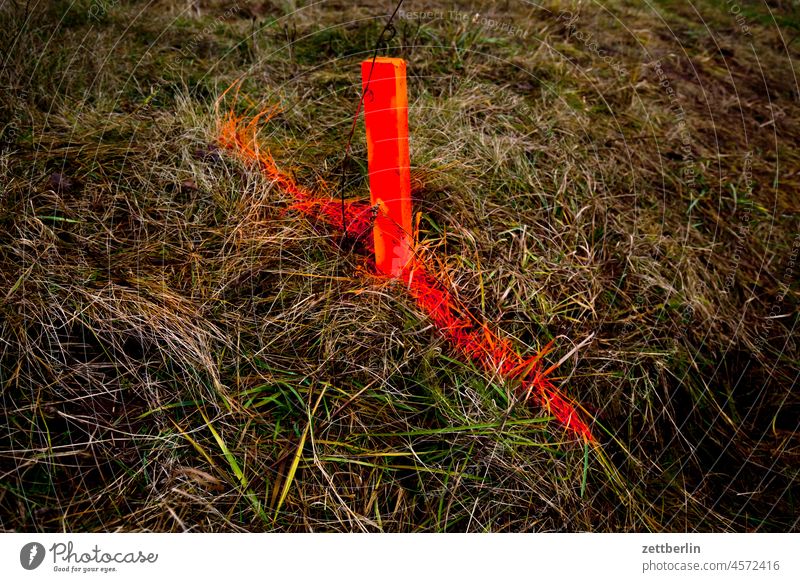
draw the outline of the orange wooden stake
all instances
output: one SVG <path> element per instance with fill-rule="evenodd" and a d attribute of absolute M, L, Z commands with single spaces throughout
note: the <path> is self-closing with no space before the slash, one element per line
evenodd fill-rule
<path fill-rule="evenodd" d="M 408 107 L 406 77 L 406 65 L 404 59 L 380 57 L 362 62 L 362 81 L 368 152 L 369 179 L 372 205 L 377 211 L 373 230 L 376 267 L 380 273 L 399 278 L 410 264 L 412 246 L 412 214 L 410 192 L 410 170 L 408 128 Z"/>

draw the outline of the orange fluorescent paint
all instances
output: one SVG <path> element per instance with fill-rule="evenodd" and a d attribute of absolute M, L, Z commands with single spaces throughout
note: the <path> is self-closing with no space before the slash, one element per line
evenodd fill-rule
<path fill-rule="evenodd" d="M 376 212 L 373 234 L 376 266 L 380 273 L 399 278 L 408 267 L 411 257 L 411 225 L 412 221 L 408 127 L 408 107 L 406 77 L 406 65 L 403 59 L 382 57 L 362 62 L 362 80 L 368 153 L 368 162 L 371 203 Z"/>
<path fill-rule="evenodd" d="M 379 255 L 384 262 L 379 264 L 380 271 L 387 277 L 403 276 L 408 293 L 436 327 L 464 357 L 487 371 L 517 384 L 517 396 L 535 401 L 573 434 L 586 443 L 597 442 L 579 410 L 579 406 L 556 388 L 549 377 L 553 368 L 545 369 L 541 358 L 547 353 L 549 346 L 527 359 L 512 348 L 509 341 L 500 337 L 470 314 L 460 303 L 431 267 L 412 255 L 408 237 L 401 236 L 410 232 L 410 200 L 407 195 L 404 203 L 396 197 L 377 198 L 386 205 L 387 211 L 383 217 L 383 238 L 379 237 L 377 225 L 374 231 L 376 263 Z M 237 152 L 240 157 L 257 165 L 265 177 L 293 198 L 290 208 L 344 232 L 361 243 L 367 251 L 372 250 L 373 242 L 368 236 L 372 208 L 363 202 L 354 201 L 346 202 L 343 213 L 340 201 L 329 196 L 321 196 L 300 185 L 278 168 L 268 151 L 260 148 L 256 138 L 256 129 L 259 119 L 269 119 L 275 110 L 268 110 L 247 121 L 231 113 L 221 121 L 219 141 L 222 146 Z M 377 192 L 386 192 L 375 188 L 372 155 L 370 161 L 370 178 L 374 204 Z M 393 216 L 407 221 L 405 230 L 394 228 Z M 401 164 L 389 167 L 395 184 L 401 183 L 396 179 L 403 172 L 391 172 L 400 168 Z M 406 152 L 405 175 L 408 179 L 407 147 Z M 378 254 L 378 244 L 384 244 L 382 254 Z M 370 89 L 376 77 L 373 73 Z M 387 62 L 399 59 L 382 59 Z M 405 104 L 405 89 L 402 97 Z M 398 214 L 389 214 L 392 209 Z"/>

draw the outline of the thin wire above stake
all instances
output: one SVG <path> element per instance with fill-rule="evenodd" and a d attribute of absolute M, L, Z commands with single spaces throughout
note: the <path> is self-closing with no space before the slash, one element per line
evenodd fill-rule
<path fill-rule="evenodd" d="M 408 126 L 408 105 L 405 61 L 398 58 L 379 57 L 361 62 L 368 155 L 368 163 L 371 203 L 376 212 L 373 230 L 376 268 L 379 272 L 392 277 L 400 278 L 409 265 L 412 254 L 411 224 L 412 220 Z"/>

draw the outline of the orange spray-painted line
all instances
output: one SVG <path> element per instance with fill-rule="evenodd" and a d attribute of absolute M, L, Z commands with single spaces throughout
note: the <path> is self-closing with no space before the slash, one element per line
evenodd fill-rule
<path fill-rule="evenodd" d="M 409 264 L 411 257 L 411 226 L 412 220 L 406 75 L 406 65 L 404 59 L 383 57 L 377 57 L 361 62 L 363 98 L 368 154 L 369 181 L 372 205 L 376 210 L 373 232 L 376 268 L 381 273 L 394 277 L 400 277 Z"/>
<path fill-rule="evenodd" d="M 475 321 L 457 302 L 449 291 L 420 263 L 415 263 L 407 281 L 409 292 L 441 332 L 466 356 L 489 372 L 498 374 L 506 380 L 519 382 L 518 394 L 526 398 L 532 397 L 560 422 L 587 442 L 593 442 L 594 438 L 588 426 L 577 412 L 575 405 L 559 393 L 543 369 L 541 359 L 549 350 L 549 346 L 531 358 L 525 359 L 516 352 L 507 340 L 501 339 L 486 326 Z"/>
<path fill-rule="evenodd" d="M 497 374 L 505 380 L 519 382 L 518 396 L 533 399 L 544 409 L 584 442 L 596 443 L 590 429 L 579 413 L 577 405 L 558 391 L 549 378 L 552 368 L 545 371 L 541 359 L 550 347 L 531 357 L 525 358 L 515 351 L 508 340 L 501 339 L 484 324 L 479 322 L 465 310 L 421 258 L 412 255 L 403 274 L 403 279 L 410 295 L 443 335 L 466 357 L 488 372 Z M 259 147 L 256 136 L 256 126 L 259 120 L 267 119 L 275 113 L 271 110 L 260 114 L 248 122 L 230 113 L 220 123 L 219 140 L 221 145 L 237 153 L 241 158 L 258 166 L 266 178 L 295 199 L 291 208 L 347 234 L 371 250 L 374 241 L 367 236 L 373 219 L 371 206 L 362 202 L 346 202 L 343 214 L 341 202 L 332 198 L 318 196 L 279 170 L 269 152 Z"/>

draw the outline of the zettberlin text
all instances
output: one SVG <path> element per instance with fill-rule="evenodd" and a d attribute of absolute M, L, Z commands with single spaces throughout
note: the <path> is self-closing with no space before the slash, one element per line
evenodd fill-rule
<path fill-rule="evenodd" d="M 650 553 L 663 554 L 667 553 L 668 554 L 674 553 L 681 554 L 698 554 L 702 552 L 700 546 L 688 543 L 681 545 L 675 545 L 664 543 L 665 544 L 651 545 L 642 545 L 642 553 L 645 554 Z"/>

